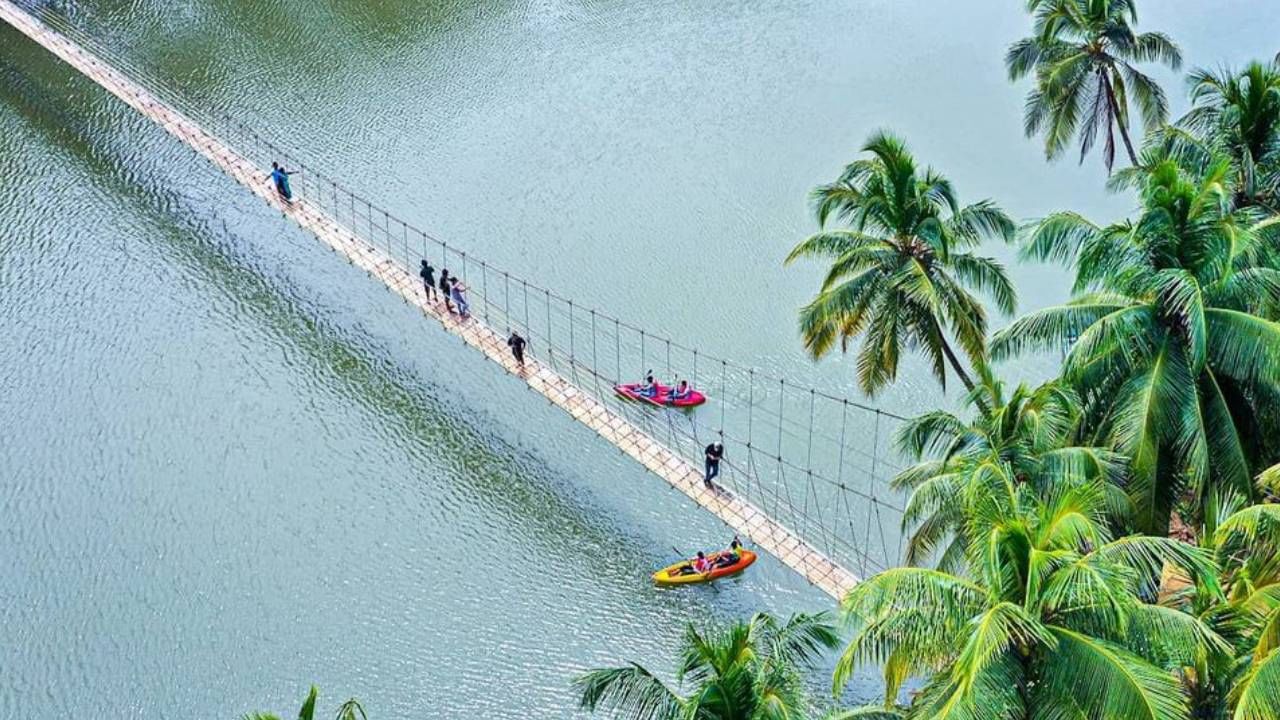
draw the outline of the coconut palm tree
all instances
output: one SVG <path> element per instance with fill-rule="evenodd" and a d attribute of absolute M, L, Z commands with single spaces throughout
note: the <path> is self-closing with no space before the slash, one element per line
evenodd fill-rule
<path fill-rule="evenodd" d="M 1280 504 L 1246 506 L 1219 524 L 1215 540 L 1228 592 L 1228 604 L 1216 615 L 1220 625 L 1231 626 L 1235 638 L 1236 662 L 1232 665 L 1231 689 L 1226 698 L 1227 708 L 1237 720 L 1257 720 L 1280 717 Z"/>
<path fill-rule="evenodd" d="M 581 706 L 589 711 L 612 710 L 617 716 L 635 720 L 758 720 L 806 717 L 808 707 L 799 672 L 812 667 L 824 652 L 840 644 L 836 629 L 825 614 L 811 615 L 797 614 L 782 623 L 766 614 L 757 614 L 746 622 L 738 621 L 724 628 L 703 632 L 690 624 L 683 638 L 674 688 L 645 668 L 634 663 L 619 667 L 595 670 L 580 677 L 575 684 L 581 691 Z"/>
<path fill-rule="evenodd" d="M 1069 262 L 1076 270 L 1074 297 L 1068 303 L 1029 314 L 993 336 L 992 357 L 1004 358 L 1032 349 L 1057 349 L 1070 344 L 1062 374 L 1083 396 L 1087 426 L 1095 430 L 1087 444 L 1110 445 L 1129 459 L 1128 486 L 1139 531 L 1164 535 L 1176 502 L 1187 500 L 1195 524 L 1210 493 L 1227 491 L 1253 498 L 1251 476 L 1260 462 L 1259 441 L 1264 435 L 1257 422 L 1263 409 L 1280 399 L 1280 325 L 1268 319 L 1280 298 L 1280 273 L 1272 263 L 1277 218 L 1265 218 L 1255 209 L 1233 208 L 1230 163 L 1219 160 L 1200 173 L 1189 172 L 1167 159 L 1146 170 L 1141 195 L 1143 210 L 1137 219 L 1102 227 L 1072 213 L 1056 213 L 1031 227 L 1024 249 L 1025 256 Z"/>
<path fill-rule="evenodd" d="M 343 703 L 339 708 L 335 716 L 335 720 L 367 720 L 367 715 L 359 702 L 353 698 Z M 298 713 L 298 720 L 313 720 L 318 696 L 318 688 L 313 685 L 310 689 L 309 693 Z M 244 720 L 280 720 L 278 715 L 267 713 L 256 712 L 244 715 Z"/>
<path fill-rule="evenodd" d="M 1214 71 L 1199 69 L 1192 71 L 1189 78 L 1193 108 L 1179 121 L 1179 125 L 1194 131 L 1201 139 L 1225 152 L 1234 161 L 1239 177 L 1237 183 L 1240 205 L 1260 205 L 1275 213 L 1280 206 L 1280 64 L 1253 62 L 1240 71 L 1225 69 Z"/>
<path fill-rule="evenodd" d="M 816 297 L 800 311 L 800 329 L 806 348 L 815 359 L 825 355 L 838 343 L 846 351 L 850 340 L 862 334 L 863 344 L 857 355 L 857 375 L 862 390 L 872 396 L 895 378 L 903 350 L 914 347 L 925 354 L 944 389 L 948 366 L 968 389 L 974 385 L 951 341 L 975 364 L 986 354 L 987 314 L 972 290 L 986 294 L 1003 314 L 1014 311 L 1015 291 L 999 262 L 967 252 L 989 237 L 1012 240 L 1016 229 L 1007 215 L 990 200 L 962 207 L 949 180 L 930 168 L 920 168 L 902 140 L 883 131 L 872 136 L 862 150 L 869 155 L 848 165 L 838 180 L 813 191 L 817 219 L 823 230 L 796 245 L 785 262 L 818 257 L 832 263 Z M 825 229 L 832 218 L 848 224 L 844 229 Z"/>
<path fill-rule="evenodd" d="M 919 687 L 908 706 L 896 708 L 907 717 L 922 720 L 1023 720 L 1031 718 L 1106 718 L 1110 720 L 1186 720 L 1189 706 L 1174 671 L 1191 665 L 1203 654 L 1222 651 L 1226 643 L 1196 617 L 1154 604 L 1161 570 L 1167 565 L 1179 567 L 1212 595 L 1219 592 L 1209 552 L 1168 538 L 1134 536 L 1112 539 L 1108 529 L 1103 481 L 1056 485 L 1039 490 L 1018 483 L 1009 464 L 989 464 L 955 501 L 964 505 L 969 534 L 964 575 L 923 568 L 899 568 L 883 572 L 854 587 L 842 604 L 855 633 L 835 669 L 833 681 L 838 692 L 859 665 L 883 667 L 886 706 L 895 707 L 905 683 L 915 678 Z"/>
<path fill-rule="evenodd" d="M 1242 498 L 1233 495 L 1220 498 L 1212 510 L 1221 516 L 1214 534 L 1200 536 L 1201 545 L 1214 553 L 1220 570 L 1221 595 L 1207 596 L 1175 574 L 1166 578 L 1167 605 L 1196 615 L 1230 644 L 1226 651 L 1203 656 L 1183 677 L 1193 706 L 1192 717 L 1207 720 L 1257 720 L 1280 717 L 1280 503 L 1246 506 Z"/>
<path fill-rule="evenodd" d="M 980 384 L 966 401 L 976 409 L 978 396 L 985 397 L 988 412 L 978 412 L 968 421 L 941 409 L 911 419 L 901 424 L 894 440 L 900 452 L 918 462 L 902 470 L 891 482 L 895 489 L 911 491 L 902 520 L 904 531 L 911 530 L 904 562 L 914 566 L 935 559 L 937 568 L 951 573 L 963 570 L 968 542 L 965 507 L 957 502 L 968 484 L 979 481 L 990 466 L 1007 465 L 1016 483 L 1042 489 L 1054 484 L 1083 482 L 1097 478 L 1106 479 L 1104 489 L 1110 499 L 1112 520 L 1124 521 L 1133 511 L 1119 484 L 1124 471 L 1124 459 L 1106 448 L 1074 446 L 1073 442 L 1082 414 L 1079 397 L 1069 386 L 1054 380 L 1033 389 L 1020 383 L 1010 395 L 986 365 L 979 368 Z"/>
<path fill-rule="evenodd" d="M 1132 26 L 1138 23 L 1135 0 L 1028 0 L 1027 6 L 1034 18 L 1034 34 L 1010 46 L 1005 60 L 1010 80 L 1017 81 L 1034 72 L 1036 81 L 1026 100 L 1024 128 L 1028 138 L 1043 132 L 1047 158 L 1060 158 L 1074 135 L 1079 141 L 1081 163 L 1100 135 L 1103 139 L 1103 160 L 1109 172 L 1114 165 L 1115 134 L 1118 130 L 1132 165 L 1140 163 L 1130 134 L 1131 104 L 1136 106 L 1148 131 L 1164 124 L 1168 116 L 1167 96 L 1156 81 L 1136 68 L 1135 63 L 1158 62 L 1176 70 L 1181 66 L 1181 52 L 1175 43 L 1161 32 L 1136 33 Z"/>

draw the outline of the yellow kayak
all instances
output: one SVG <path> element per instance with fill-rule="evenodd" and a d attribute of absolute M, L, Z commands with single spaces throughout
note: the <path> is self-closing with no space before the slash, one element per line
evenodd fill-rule
<path fill-rule="evenodd" d="M 657 585 L 678 585 L 704 583 L 742 572 L 756 560 L 756 554 L 750 550 L 742 549 L 738 551 L 738 560 L 730 565 L 717 566 L 707 573 L 694 573 L 692 560 L 685 560 L 654 572 L 652 576 Z M 706 555 L 714 563 L 729 552 L 723 551 Z"/>

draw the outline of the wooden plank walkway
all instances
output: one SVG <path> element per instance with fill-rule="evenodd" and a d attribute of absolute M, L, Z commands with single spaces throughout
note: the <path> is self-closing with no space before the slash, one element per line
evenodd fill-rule
<path fill-rule="evenodd" d="M 767 552 L 835 599 L 842 598 L 858 581 L 857 577 L 754 505 L 725 488 L 708 489 L 703 486 L 701 470 L 544 363 L 529 357 L 524 369 L 517 366 L 508 349 L 505 337 L 475 318 L 462 322 L 427 297 L 418 276 L 303 199 L 289 206 L 279 198 L 264 168 L 258 167 L 203 128 L 83 48 L 43 24 L 7 0 L 0 0 L 0 18 L 188 145 L 242 185 L 387 287 L 511 374 L 523 379 L 528 386 L 680 491 L 760 549 Z"/>

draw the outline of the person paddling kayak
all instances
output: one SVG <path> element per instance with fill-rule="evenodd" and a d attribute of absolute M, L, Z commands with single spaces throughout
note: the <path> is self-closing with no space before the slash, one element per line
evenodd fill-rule
<path fill-rule="evenodd" d="M 700 574 L 704 574 L 708 572 L 712 569 L 712 565 L 703 552 L 699 551 L 693 563 L 693 568 L 696 573 Z"/>
<path fill-rule="evenodd" d="M 687 381 L 681 380 L 677 386 L 668 397 L 668 402 L 673 404 L 681 400 L 688 399 L 692 394 L 692 390 L 690 389 Z"/>
<path fill-rule="evenodd" d="M 717 567 L 727 567 L 738 563 L 741 557 L 742 544 L 737 535 L 735 535 L 729 546 L 729 550 L 718 553 L 716 564 Z"/>

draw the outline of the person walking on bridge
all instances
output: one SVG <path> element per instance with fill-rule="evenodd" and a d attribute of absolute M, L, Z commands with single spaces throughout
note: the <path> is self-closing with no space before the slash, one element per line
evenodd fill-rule
<path fill-rule="evenodd" d="M 437 294 L 436 288 L 435 271 L 426 258 L 421 261 L 421 266 L 419 274 L 423 281 L 427 299 L 431 300 L 435 298 Z"/>
<path fill-rule="evenodd" d="M 439 286 L 440 295 L 443 300 L 447 310 L 451 315 L 455 312 L 450 300 L 451 290 L 450 277 L 447 268 L 442 268 L 439 282 Z"/>
<path fill-rule="evenodd" d="M 469 303 L 465 294 L 467 289 L 465 285 L 455 277 L 452 279 L 451 288 L 454 303 L 457 307 L 459 315 L 464 321 L 470 318 L 469 308 Z"/>
<path fill-rule="evenodd" d="M 289 176 L 296 173 L 284 169 L 276 162 L 272 162 L 272 171 L 268 178 L 273 181 L 278 194 L 288 203 L 292 203 L 293 198 L 289 182 Z"/>
<path fill-rule="evenodd" d="M 722 442 L 715 442 L 705 447 L 705 470 L 704 485 L 710 489 L 714 489 L 713 479 L 719 475 L 720 467 L 720 462 L 724 453 L 724 447 Z"/>
<path fill-rule="evenodd" d="M 527 342 L 518 332 L 513 331 L 507 342 L 508 346 L 511 348 L 512 354 L 520 368 L 523 369 L 525 364 L 524 352 Z"/>

